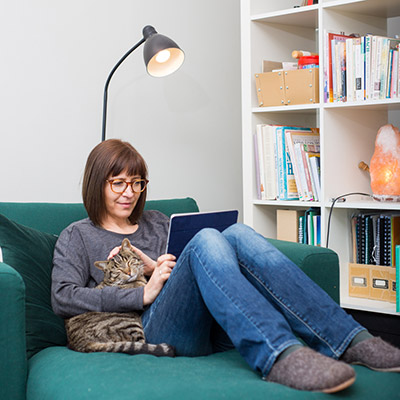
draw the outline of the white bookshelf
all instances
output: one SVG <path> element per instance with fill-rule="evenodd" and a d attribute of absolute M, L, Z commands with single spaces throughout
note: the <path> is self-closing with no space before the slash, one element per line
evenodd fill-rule
<path fill-rule="evenodd" d="M 327 225 L 332 198 L 351 192 L 371 193 L 369 176 L 358 168 L 359 160 L 369 163 L 373 153 L 376 134 L 380 126 L 389 123 L 400 126 L 400 99 L 394 99 L 348 103 L 323 103 L 323 55 L 324 31 L 384 35 L 393 36 L 400 33 L 400 0 L 320 0 L 318 5 L 295 8 L 302 0 L 269 1 L 265 0 L 241 0 L 242 54 L 242 96 L 244 221 L 269 238 L 276 238 L 276 210 L 282 208 L 305 210 L 312 206 L 321 208 L 322 245 L 326 246 Z M 295 125 L 319 127 L 321 138 L 321 172 L 322 198 L 320 202 L 283 201 L 257 201 L 253 141 L 253 135 L 256 125 L 261 123 Z M 320 53 L 320 103 L 277 107 L 258 107 L 254 74 L 261 72 L 262 60 L 292 61 L 291 50 L 307 50 Z M 329 247 L 338 253 L 340 261 L 341 293 L 341 303 L 343 307 L 397 315 L 394 304 L 348 297 L 347 265 L 350 260 L 351 239 L 349 218 L 355 210 L 400 210 L 400 204 L 374 201 L 364 197 L 353 196 L 347 198 L 345 203 L 336 203 L 331 218 Z"/>

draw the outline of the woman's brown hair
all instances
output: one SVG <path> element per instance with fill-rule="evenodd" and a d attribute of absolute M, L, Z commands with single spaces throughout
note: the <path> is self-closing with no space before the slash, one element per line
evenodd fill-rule
<path fill-rule="evenodd" d="M 106 180 L 113 176 L 116 176 L 125 171 L 129 176 L 138 175 L 143 179 L 147 179 L 147 166 L 143 158 L 131 144 L 122 141 L 118 139 L 109 139 L 97 145 L 91 152 L 88 157 L 84 173 L 82 191 L 83 202 L 89 217 L 95 225 L 100 226 L 106 214 L 104 191 Z M 132 224 L 137 223 L 142 214 L 146 200 L 147 194 L 147 186 L 139 198 L 137 204 L 129 218 Z"/>

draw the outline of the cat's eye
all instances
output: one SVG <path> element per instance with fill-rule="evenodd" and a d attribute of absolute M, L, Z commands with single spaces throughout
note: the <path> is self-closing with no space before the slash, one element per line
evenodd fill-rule
<path fill-rule="evenodd" d="M 127 189 L 128 185 L 130 185 L 133 192 L 138 193 L 140 193 L 144 191 L 149 181 L 146 179 L 137 179 L 131 182 L 126 181 L 122 179 L 112 179 L 107 181 L 110 185 L 110 187 L 113 192 L 117 194 L 122 194 Z"/>

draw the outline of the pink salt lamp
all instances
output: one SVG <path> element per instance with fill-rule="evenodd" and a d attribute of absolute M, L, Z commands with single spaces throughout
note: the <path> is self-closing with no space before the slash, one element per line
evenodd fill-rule
<path fill-rule="evenodd" d="M 377 200 L 386 201 L 400 201 L 400 132 L 398 128 L 388 124 L 381 127 L 378 132 L 375 143 L 375 150 L 370 163 L 371 188 L 374 196 Z"/>

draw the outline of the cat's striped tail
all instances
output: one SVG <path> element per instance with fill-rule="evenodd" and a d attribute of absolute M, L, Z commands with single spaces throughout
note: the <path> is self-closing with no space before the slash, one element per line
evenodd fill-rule
<path fill-rule="evenodd" d="M 129 354 L 133 355 L 142 354 L 146 354 L 153 355 L 158 357 L 165 356 L 171 357 L 175 357 L 175 351 L 174 347 L 165 343 L 157 344 L 151 344 L 140 342 L 130 342 L 122 341 L 120 342 L 111 342 L 107 343 L 97 342 L 92 342 L 88 344 L 87 349 L 90 352 L 116 352 Z"/>

